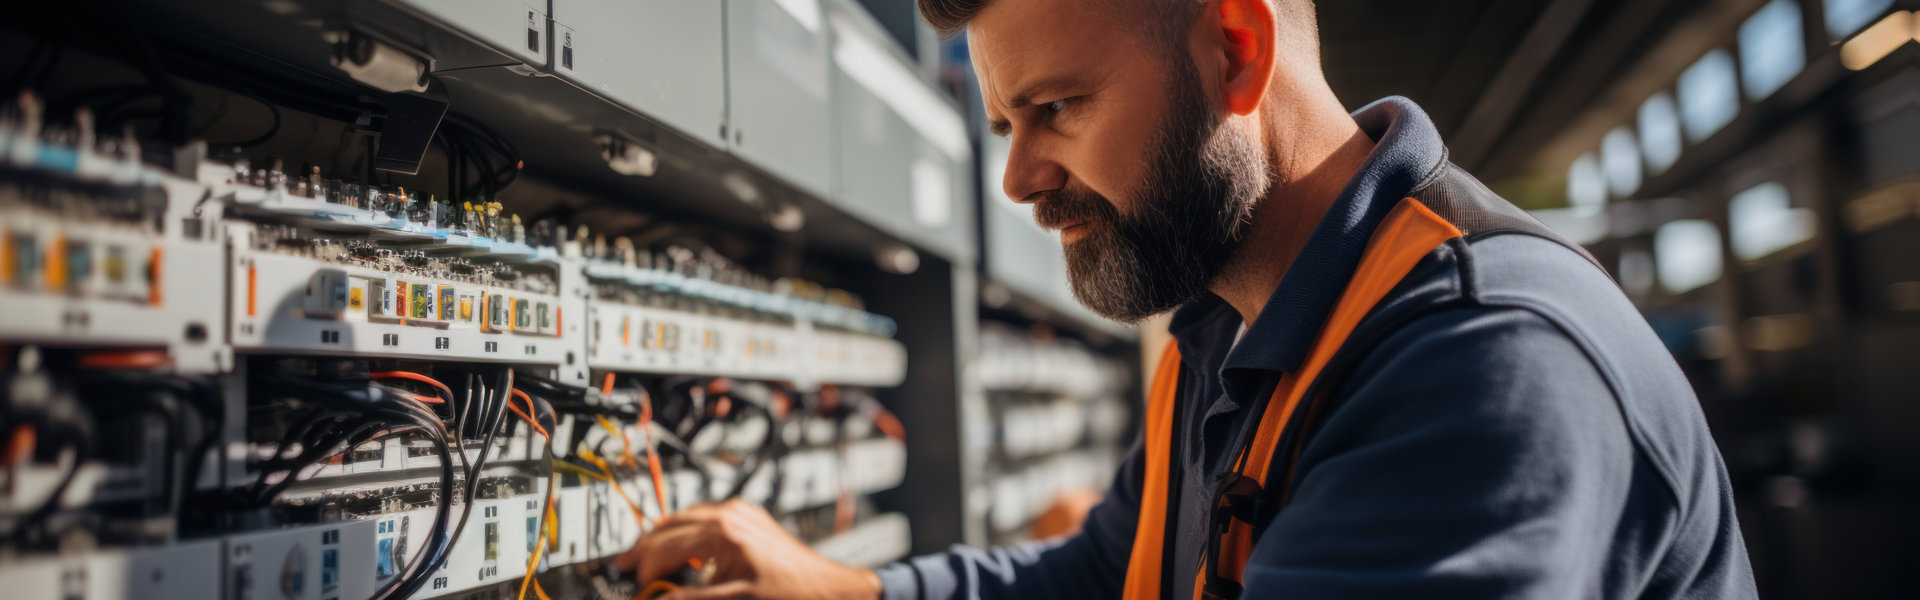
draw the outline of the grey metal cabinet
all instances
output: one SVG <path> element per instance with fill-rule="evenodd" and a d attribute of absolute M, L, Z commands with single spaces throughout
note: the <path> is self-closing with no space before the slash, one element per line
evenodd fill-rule
<path fill-rule="evenodd" d="M 839 181 L 834 200 L 853 213 L 902 238 L 956 261 L 971 263 L 974 256 L 972 149 L 963 117 L 951 102 L 915 72 L 913 64 L 866 12 L 848 0 L 834 0 L 828 5 L 832 31 L 834 144 L 833 150 Z"/>
<path fill-rule="evenodd" d="M 824 10 L 818 0 L 726 0 L 729 147 L 735 155 L 816 196 L 827 197 L 831 192 L 832 171 L 829 152 L 831 86 L 829 68 L 829 41 Z"/>
<path fill-rule="evenodd" d="M 533 65 L 543 65 L 547 62 L 549 5 L 548 0 L 394 0 L 399 4 L 407 6 L 450 26 L 488 46 Z"/>
<path fill-rule="evenodd" d="M 724 2 L 717 0 L 553 0 L 554 50 L 553 72 L 593 92 L 717 148 L 725 148 L 726 83 L 725 74 Z"/>

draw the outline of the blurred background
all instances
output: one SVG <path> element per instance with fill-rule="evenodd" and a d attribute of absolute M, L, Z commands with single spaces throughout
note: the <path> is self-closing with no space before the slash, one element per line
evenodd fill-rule
<path fill-rule="evenodd" d="M 517 593 L 528 559 L 555 597 L 633 597 L 606 567 L 639 530 L 609 523 L 737 495 L 768 506 L 782 523 L 826 555 L 855 564 L 877 564 L 955 544 L 1001 544 L 1068 534 L 1136 439 L 1147 366 L 1165 346 L 1165 321 L 1132 329 L 1098 319 L 1070 298 L 1058 241 L 999 193 L 1007 140 L 987 134 L 965 39 L 942 40 L 920 21 L 913 0 L 78 0 L 13 7 L 0 25 L 0 429 L 9 432 L 0 474 L 0 588 L 91 592 L 86 597 L 235 597 L 257 587 L 317 600 L 308 569 L 337 584 L 341 567 L 292 540 L 314 532 L 381 550 L 378 581 L 404 563 L 409 543 L 393 516 L 429 523 L 417 466 L 325 469 L 243 508 L 230 504 L 232 490 L 285 470 L 270 368 L 355 378 L 403 368 L 445 378 L 471 402 L 484 378 L 516 371 L 558 400 L 552 427 L 581 416 L 582 430 L 650 432 L 625 463 L 546 459 L 500 474 L 492 502 L 527 500 L 525 551 L 493 529 L 447 544 L 453 577 L 414 595 L 491 598 Z M 1920 563 L 1920 0 L 1320 0 L 1323 65 L 1335 92 L 1351 108 L 1403 95 L 1424 107 L 1445 137 L 1454 162 L 1568 237 L 1582 243 L 1610 270 L 1690 377 L 1734 481 L 1752 565 L 1764 598 L 1904 597 L 1898 578 Z M 414 275 L 419 265 L 489 266 L 537 302 L 551 300 L 556 321 L 521 356 L 497 357 L 499 330 L 443 336 L 427 348 L 420 323 L 314 307 L 317 284 L 351 280 L 362 292 Z M 124 391 L 66 383 L 136 369 L 154 396 L 212 389 L 220 410 L 188 411 L 182 398 L 155 415 L 121 408 Z M 146 277 L 69 277 L 77 239 L 132 253 Z M 534 548 L 551 506 L 595 507 L 591 527 L 555 528 L 552 554 Z M 493 436 L 379 447 L 425 460 L 428 447 L 493 452 Z M 126 435 L 61 440 L 32 434 L 60 418 Z M 772 324 L 780 343 L 732 346 L 713 337 Z M 610 349 L 630 340 L 629 314 L 652 352 Z M 207 432 L 208 447 L 186 448 L 181 431 Z M 330 480 L 354 487 L 351 502 L 328 496 Z M 503 433 L 536 453 L 532 430 Z M 652 456 L 653 437 L 687 435 Z"/>

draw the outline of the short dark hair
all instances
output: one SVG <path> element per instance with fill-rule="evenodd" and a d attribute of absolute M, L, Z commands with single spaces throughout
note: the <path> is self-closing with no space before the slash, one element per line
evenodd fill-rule
<path fill-rule="evenodd" d="M 1184 31 L 1207 4 L 1207 0 L 1103 0 L 1116 5 L 1115 9 L 1133 12 L 1142 16 L 1141 23 L 1154 24 L 1144 30 L 1150 33 L 1172 33 Z M 995 0 L 918 0 L 920 11 L 931 27 L 945 39 L 960 34 L 975 15 Z M 1317 51 L 1317 20 L 1313 0 L 1268 0 L 1274 8 L 1276 17 L 1283 25 L 1290 22 L 1300 25 L 1312 37 L 1305 41 Z"/>

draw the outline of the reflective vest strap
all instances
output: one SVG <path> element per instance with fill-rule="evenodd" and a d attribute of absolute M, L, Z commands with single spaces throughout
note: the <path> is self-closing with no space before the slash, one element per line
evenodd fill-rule
<path fill-rule="evenodd" d="M 1364 317 L 1434 248 L 1463 233 L 1415 199 L 1407 198 L 1398 203 L 1373 234 L 1355 272 L 1300 369 L 1284 374 L 1262 413 L 1253 441 L 1242 450 L 1237 473 L 1258 483 L 1262 493 L 1271 494 L 1266 481 L 1283 432 L 1308 388 Z M 1159 366 L 1148 397 L 1144 446 L 1146 470 L 1140 505 L 1140 518 L 1129 563 L 1124 597 L 1128 600 L 1142 600 L 1159 596 L 1165 539 L 1173 415 L 1179 369 L 1178 352 L 1170 345 Z M 1219 565 L 1200 564 L 1193 597 L 1201 598 L 1210 568 L 1234 583 L 1242 582 L 1256 532 L 1250 523 L 1231 519 L 1222 538 L 1217 540 Z"/>
<path fill-rule="evenodd" d="M 1124 597 L 1128 600 L 1145 600 L 1159 595 L 1166 526 L 1166 514 L 1169 485 L 1172 432 L 1181 358 L 1176 342 L 1169 342 L 1160 359 L 1149 391 L 1144 419 L 1143 445 L 1145 465 L 1139 517 L 1128 567 Z"/>
<path fill-rule="evenodd" d="M 1432 250 L 1448 240 L 1463 235 L 1458 229 L 1416 200 L 1409 198 L 1398 203 L 1376 230 L 1363 254 L 1362 261 L 1313 345 L 1311 352 L 1298 370 L 1284 375 L 1264 413 L 1254 438 L 1248 447 L 1240 474 L 1252 478 L 1264 487 L 1282 434 L 1289 418 L 1298 406 L 1308 386 L 1299 383 L 1314 381 L 1364 317 Z"/>
<path fill-rule="evenodd" d="M 1450 239 L 1464 235 L 1455 226 L 1410 197 L 1397 204 L 1372 236 L 1358 268 L 1299 370 L 1284 374 L 1264 410 L 1253 440 L 1243 450 L 1237 473 L 1256 482 L 1272 501 L 1279 501 L 1278 491 L 1269 487 L 1267 481 L 1280 439 L 1311 383 L 1317 378 L 1365 316 L 1432 250 Z M 1236 583 L 1244 582 L 1244 571 L 1256 535 L 1255 524 L 1232 519 L 1228 524 L 1218 550 L 1220 575 Z M 1202 587 L 1195 587 L 1195 598 L 1201 598 Z"/>

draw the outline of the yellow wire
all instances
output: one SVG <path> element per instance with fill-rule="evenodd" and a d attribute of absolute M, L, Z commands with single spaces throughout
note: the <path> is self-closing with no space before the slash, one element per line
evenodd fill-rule
<path fill-rule="evenodd" d="M 548 544 L 546 544 L 548 529 L 553 524 L 549 518 L 552 514 L 552 507 L 554 499 L 554 491 L 557 484 L 557 473 L 550 476 L 545 509 L 542 515 L 542 519 L 544 526 L 539 528 L 536 537 L 536 550 L 529 562 L 517 598 L 519 600 L 524 600 L 530 583 L 535 581 L 534 576 L 537 568 L 544 556 Z"/>
<path fill-rule="evenodd" d="M 601 481 L 611 481 L 608 477 L 585 469 L 564 461 L 556 460 L 552 462 L 554 466 L 573 472 L 582 476 Z"/>
<path fill-rule="evenodd" d="M 604 415 L 596 415 L 599 424 L 612 435 L 621 439 L 625 452 L 623 464 L 633 464 L 635 454 L 629 436 L 625 431 L 618 428 Z"/>
<path fill-rule="evenodd" d="M 605 460 L 595 455 L 589 450 L 581 447 L 580 456 L 592 463 L 604 473 L 611 486 L 625 500 L 636 517 L 637 522 L 643 525 L 653 521 L 645 517 L 639 506 L 625 491 L 618 480 L 613 477 L 610 468 Z"/>

